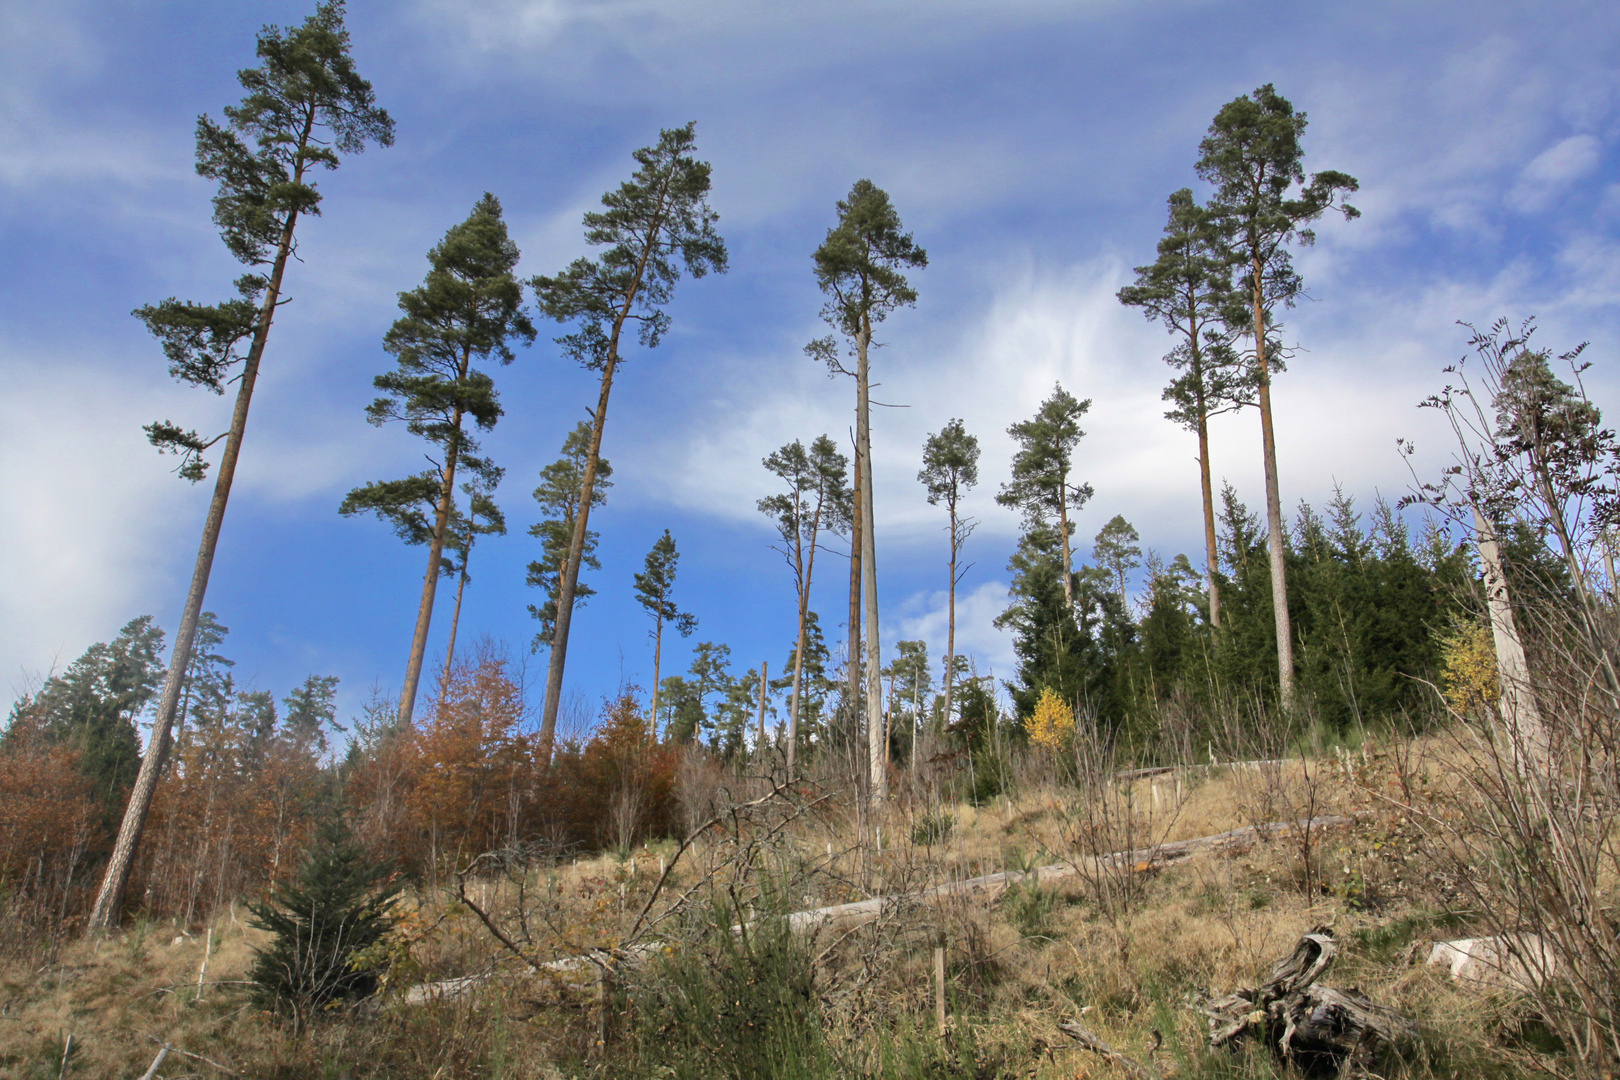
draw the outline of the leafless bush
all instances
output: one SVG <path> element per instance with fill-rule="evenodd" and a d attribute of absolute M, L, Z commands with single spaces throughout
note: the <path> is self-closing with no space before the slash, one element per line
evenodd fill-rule
<path fill-rule="evenodd" d="M 1073 798 L 1063 803 L 1046 825 L 1056 832 L 1054 847 L 1085 884 L 1090 897 L 1104 917 L 1116 925 L 1133 911 L 1143 897 L 1147 881 L 1146 864 L 1151 865 L 1156 849 L 1166 840 L 1179 812 L 1179 803 L 1169 799 L 1156 811 L 1150 800 L 1136 792 L 1132 782 L 1119 776 L 1117 749 L 1113 736 L 1100 728 L 1094 714 L 1083 712 L 1077 719 L 1075 742 L 1075 792 Z"/>
<path fill-rule="evenodd" d="M 685 750 L 677 767 L 675 780 L 676 798 L 681 811 L 683 830 L 689 834 L 701 823 L 713 817 L 717 808 L 717 799 L 724 777 L 722 768 L 705 749 L 694 745 Z"/>
<path fill-rule="evenodd" d="M 1481 563 L 1485 609 L 1478 614 L 1492 629 L 1499 695 L 1466 713 L 1454 711 L 1451 732 L 1467 786 L 1465 794 L 1427 815 L 1429 855 L 1485 930 L 1501 937 L 1503 966 L 1530 974 L 1519 981 L 1563 1046 L 1576 1077 L 1612 1076 L 1620 1055 L 1620 942 L 1613 895 L 1620 878 L 1620 804 L 1615 785 L 1620 736 L 1617 616 L 1612 531 L 1620 515 L 1620 452 L 1581 382 L 1580 348 L 1554 358 L 1529 346 L 1531 325 L 1513 332 L 1501 321 L 1470 340 L 1479 360 L 1476 376 L 1465 374 L 1463 362 L 1446 370 L 1456 381 L 1424 404 L 1443 412 L 1457 437 L 1458 456 L 1438 482 L 1420 484 L 1413 498 L 1446 513 L 1464 535 L 1473 535 Z M 1572 375 L 1567 384 L 1552 370 L 1555 360 Z"/>

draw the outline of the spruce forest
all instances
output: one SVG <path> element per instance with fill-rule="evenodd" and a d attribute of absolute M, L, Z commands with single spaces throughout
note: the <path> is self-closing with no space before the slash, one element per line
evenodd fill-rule
<path fill-rule="evenodd" d="M 1620 1068 L 1620 448 L 1603 412 L 1614 392 L 1615 202 L 1612 30 L 1553 28 L 1514 98 L 1476 89 L 1512 70 L 1494 9 L 1440 65 L 1415 45 L 1310 44 L 1311 65 L 1282 56 L 1306 31 L 1267 27 L 1270 68 L 1206 55 L 1146 93 L 1155 13 L 876 9 L 850 63 L 838 58 L 846 9 L 537 5 L 384 14 L 323 3 L 225 14 L 161 55 L 226 68 L 166 95 L 152 141 L 108 150 L 83 128 L 15 159 L 25 209 L 57 162 L 113 154 L 121 195 L 82 212 L 139 221 L 150 250 L 108 230 L 100 276 L 66 269 L 96 238 L 9 210 L 0 364 L 19 375 L 14 434 L 19 521 L 6 655 L 19 671 L 0 733 L 0 1074 L 22 1077 L 823 1078 L 1615 1077 Z M 67 397 L 21 349 L 51 328 L 115 335 L 117 377 Z M 1421 137 L 1379 95 L 1426 64 L 1445 73 Z M 1033 85 L 1072 92 L 1088 146 L 1063 146 Z M 104 32 L 18 14 L 52 56 Z M 11 98 L 39 131 L 49 103 L 20 51 Z M 1533 104 L 1559 97 L 1551 145 L 1525 142 Z M 1515 131 L 1517 164 L 1455 173 Z M 49 197 L 78 213 L 91 189 L 63 180 Z M 49 307 L 67 277 L 83 277 L 69 318 Z M 1061 39 L 1104 74 L 1052 59 Z M 163 184 L 190 200 L 137 210 Z M 92 523 L 126 506 L 115 542 Z"/>

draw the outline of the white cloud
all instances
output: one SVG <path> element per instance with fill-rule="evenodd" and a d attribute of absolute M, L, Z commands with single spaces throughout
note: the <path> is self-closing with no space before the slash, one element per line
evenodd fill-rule
<path fill-rule="evenodd" d="M 1523 169 L 1508 198 L 1511 205 L 1524 212 L 1534 212 L 1545 208 L 1572 183 L 1590 174 L 1597 167 L 1602 146 L 1594 136 L 1583 134 L 1568 137 L 1541 152 Z"/>
<path fill-rule="evenodd" d="M 969 657 L 981 675 L 992 674 L 999 680 L 1015 679 L 1017 663 L 1011 634 L 995 627 L 993 622 L 1008 606 L 1008 585 L 1002 581 L 987 581 L 969 590 L 959 590 L 956 607 L 956 649 L 958 654 Z M 889 628 L 884 630 L 885 646 L 891 650 L 898 640 L 923 640 L 928 642 L 937 677 L 942 669 L 948 630 L 948 593 L 944 590 L 913 593 L 896 605 Z"/>
<path fill-rule="evenodd" d="M 88 377 L 62 363 L 45 362 L 36 355 L 30 364 L 10 363 L 8 392 L 0 398 L 0 452 L 8 466 L 0 475 L 0 503 L 14 510 L 8 517 L 8 556 L 0 570 L 0 671 L 9 679 L 71 660 L 93 641 L 109 639 L 132 614 L 152 611 L 162 622 L 173 614 L 154 605 L 172 603 L 168 557 L 193 529 L 195 514 L 184 485 L 167 472 L 173 460 L 163 461 L 146 445 L 139 426 L 167 409 L 173 397 L 137 379 L 104 372 Z"/>

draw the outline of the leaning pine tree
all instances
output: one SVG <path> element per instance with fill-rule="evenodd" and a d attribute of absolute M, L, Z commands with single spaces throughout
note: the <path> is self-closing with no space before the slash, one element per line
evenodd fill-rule
<path fill-rule="evenodd" d="M 367 408 L 368 420 L 375 425 L 402 420 L 409 431 L 436 447 L 440 457 L 431 472 L 397 481 L 377 481 L 350 492 L 340 509 L 346 514 L 372 509 L 384 516 L 403 488 L 419 489 L 425 479 L 436 483 L 427 566 L 399 707 L 400 723 L 410 723 L 419 685 L 442 558 L 456 512 L 454 495 L 458 471 L 472 475 L 487 491 L 498 483 L 501 471 L 478 453 L 468 422 L 482 430 L 492 429 L 502 414 L 492 377 L 473 365 L 493 360 L 505 365 L 515 359 L 510 344 L 515 338 L 529 344 L 537 333 L 523 310 L 521 286 L 513 274 L 520 253 L 509 237 L 498 199 L 486 192 L 465 221 L 451 228 L 428 255 L 430 269 L 422 285 L 398 296 L 402 315 L 385 335 L 384 349 L 397 359 L 397 367 L 374 378 L 375 387 L 384 393 Z"/>
<path fill-rule="evenodd" d="M 611 388 L 621 358 L 624 330 L 632 323 L 644 348 L 656 347 L 671 321 L 665 310 L 683 268 L 694 277 L 727 270 L 727 250 L 715 227 L 718 217 L 706 203 L 711 184 L 709 165 L 694 158 L 695 124 L 684 127 L 662 131 L 657 144 L 634 152 L 638 168 L 631 178 L 603 196 L 603 210 L 584 214 L 586 242 L 606 249 L 598 259 L 579 258 L 555 277 L 537 276 L 531 281 L 541 310 L 550 318 L 577 326 L 575 331 L 558 339 L 568 356 L 602 374 L 571 541 L 559 574 L 540 734 L 543 760 L 549 763 L 554 740 L 574 602 L 585 549 Z"/>
<path fill-rule="evenodd" d="M 827 363 L 832 371 L 855 376 L 857 386 L 856 431 L 856 523 L 851 546 L 859 559 L 865 616 L 866 726 L 871 799 L 876 802 L 887 799 L 881 662 L 876 581 L 870 425 L 870 354 L 875 326 L 896 309 L 915 305 L 917 295 L 901 270 L 927 267 L 927 254 L 906 231 L 886 192 L 864 178 L 855 183 L 846 199 L 837 202 L 838 221 L 813 256 L 817 283 L 828 299 L 822 317 L 846 338 L 856 369 L 845 369 L 834 338 L 829 337 L 810 343 L 806 353 Z M 851 642 L 859 630 L 852 619 Z"/>
<path fill-rule="evenodd" d="M 1315 172 L 1306 184 L 1301 142 L 1307 119 L 1268 83 L 1251 94 L 1236 98 L 1219 111 L 1202 143 L 1195 171 L 1216 189 L 1209 203 L 1219 248 L 1242 269 L 1245 300 L 1231 320 L 1254 341 L 1253 372 L 1261 421 L 1269 555 L 1279 675 L 1279 697 L 1285 709 L 1292 708 L 1294 680 L 1292 629 L 1287 605 L 1286 558 L 1270 392 L 1272 365 L 1267 346 L 1278 308 L 1292 305 L 1302 291 L 1302 280 L 1292 267 L 1288 244 L 1314 244 L 1314 232 L 1306 226 L 1334 208 L 1348 220 L 1360 215 L 1342 197 L 1359 189 L 1356 179 L 1336 171 Z"/>
<path fill-rule="evenodd" d="M 254 269 L 237 280 L 238 297 L 212 306 L 169 299 L 134 312 L 160 341 L 175 378 L 221 395 L 232 377 L 238 385 L 229 431 L 210 438 L 167 421 L 146 428 L 153 445 L 181 457 L 180 475 L 196 483 L 206 475 L 205 451 L 224 439 L 215 487 L 151 736 L 87 927 L 93 931 L 113 926 L 120 916 L 124 891 L 164 761 L 242 443 L 251 399 L 274 315 L 283 302 L 283 278 L 301 215 L 318 214 L 321 196 L 310 175 L 315 168 L 336 169 L 342 154 L 359 153 L 369 141 L 386 147 L 393 142 L 393 121 L 375 102 L 371 84 L 358 75 L 350 55 L 342 0 L 327 0 L 298 28 L 265 27 L 256 40 L 260 66 L 239 71 L 238 78 L 247 93 L 239 105 L 226 108 L 224 126 L 203 115 L 197 123 L 196 172 L 220 183 L 214 199 L 214 219 L 231 254 Z"/>

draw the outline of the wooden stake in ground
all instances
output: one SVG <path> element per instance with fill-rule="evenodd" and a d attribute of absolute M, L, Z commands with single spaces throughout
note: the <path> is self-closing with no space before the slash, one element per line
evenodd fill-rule
<path fill-rule="evenodd" d="M 941 935 L 939 944 L 935 946 L 933 958 L 934 992 L 935 1013 L 937 1032 L 940 1036 L 944 1036 L 947 1028 L 947 1016 L 945 994 L 945 956 L 944 937 Z"/>

